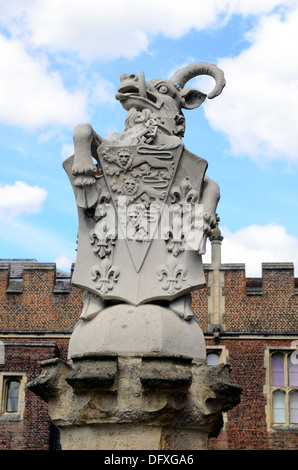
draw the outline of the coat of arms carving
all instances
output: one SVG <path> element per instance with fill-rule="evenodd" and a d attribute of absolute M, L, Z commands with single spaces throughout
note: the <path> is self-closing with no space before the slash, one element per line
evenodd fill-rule
<path fill-rule="evenodd" d="M 94 299 L 98 298 L 98 305 L 111 300 L 136 305 L 162 300 L 175 305 L 192 291 L 205 286 L 202 258 L 207 238 L 216 224 L 216 209 L 219 198 L 219 186 L 206 175 L 207 161 L 195 155 L 185 148 L 182 140 L 185 128 L 185 121 L 182 109 L 194 109 L 201 105 L 207 96 L 196 89 L 184 89 L 185 84 L 193 77 L 203 74 L 211 75 L 215 80 L 215 86 L 208 98 L 213 98 L 220 94 L 225 84 L 223 72 L 214 65 L 198 62 L 181 69 L 169 80 L 154 79 L 146 82 L 143 71 L 139 76 L 122 74 L 116 98 L 127 112 L 124 132 L 111 134 L 102 139 L 89 124 L 79 124 L 74 131 L 74 154 L 64 162 L 64 167 L 72 184 L 78 209 L 79 223 L 77 257 L 72 279 L 72 283 L 83 288 Z"/>

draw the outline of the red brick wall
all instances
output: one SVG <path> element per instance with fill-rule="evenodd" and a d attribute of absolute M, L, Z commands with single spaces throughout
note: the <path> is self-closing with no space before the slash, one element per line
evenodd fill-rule
<path fill-rule="evenodd" d="M 19 420 L 0 420 L 0 450 L 50 450 L 52 426 L 48 414 L 47 404 L 35 395 L 27 388 L 25 383 L 25 407 L 23 419 Z M 25 373 L 27 382 L 40 375 L 41 370 L 39 365 L 40 361 L 55 357 L 58 353 L 57 349 L 51 341 L 40 341 L 39 344 L 35 341 L 30 343 L 28 340 L 19 340 L 17 345 L 11 340 L 5 342 L 5 363 L 0 366 L 0 372 L 5 372 L 9 373 L 14 372 Z"/>
<path fill-rule="evenodd" d="M 289 333 L 298 337 L 298 297 L 295 293 L 295 283 L 293 270 L 288 267 L 281 267 L 264 266 L 262 280 L 260 280 L 262 295 L 248 296 L 246 290 L 247 281 L 244 269 L 230 269 L 225 265 L 225 286 L 222 291 L 225 298 L 225 312 L 223 318 L 224 333 L 219 340 L 212 339 L 208 331 L 210 320 L 208 316 L 208 303 L 209 287 L 193 293 L 193 309 L 206 336 L 207 345 L 225 346 L 229 353 L 227 361 L 232 367 L 232 378 L 243 387 L 242 403 L 228 413 L 228 420 L 218 439 L 211 439 L 210 449 L 292 449 L 298 447 L 298 432 L 268 432 L 265 413 L 266 397 L 263 391 L 265 383 L 264 354 L 266 346 L 290 346 Z M 44 265 L 41 269 L 24 269 L 22 293 L 6 293 L 9 282 L 9 269 L 0 269 L 0 340 L 22 343 L 24 347 L 12 346 L 6 349 L 7 354 L 5 364 L 0 366 L 0 370 L 26 372 L 27 382 L 41 373 L 39 362 L 59 354 L 62 359 L 66 360 L 69 336 L 80 315 L 82 306 L 82 292 L 73 286 L 68 293 L 55 293 L 55 271 L 54 267 Z M 47 413 L 47 404 L 26 389 L 26 407 L 23 421 L 15 422 L 0 420 L 0 449 L 50 449 L 51 426 Z M 281 335 L 285 332 L 284 339 L 275 339 L 273 335 Z M 28 341 L 43 343 L 40 347 L 35 344 L 27 345 Z M 211 271 L 206 269 L 206 285 Z"/>
<path fill-rule="evenodd" d="M 298 295 L 295 295 L 295 285 L 293 269 L 263 269 L 262 284 L 262 295 L 258 296 L 246 296 L 246 284 L 245 271 L 227 271 L 225 275 L 225 286 L 222 293 L 225 297 L 225 307 L 224 326 L 226 331 L 249 332 L 282 332 L 286 333 L 290 332 L 297 333 Z"/>
<path fill-rule="evenodd" d="M 262 278 L 257 283 L 260 295 L 247 295 L 247 280 L 245 276 L 245 270 L 240 267 L 225 265 L 225 284 L 222 292 L 225 299 L 225 311 L 222 319 L 224 332 L 218 341 L 207 335 L 210 322 L 208 315 L 208 296 L 211 292 L 209 287 L 193 293 L 193 311 L 197 315 L 201 327 L 206 335 L 206 344 L 210 346 L 223 346 L 230 352 L 226 360 L 232 367 L 232 378 L 243 387 L 243 392 L 240 405 L 228 412 L 228 420 L 219 437 L 210 441 L 210 449 L 256 450 L 265 449 L 298 449 L 298 431 L 294 432 L 286 431 L 282 432 L 268 431 L 265 412 L 267 400 L 263 390 L 266 382 L 266 372 L 264 364 L 265 348 L 274 346 L 290 347 L 293 339 L 288 339 L 289 335 L 298 339 L 298 296 L 295 292 L 295 282 L 293 268 L 289 265 L 278 265 L 263 264 Z M 208 270 L 205 275 L 208 286 L 208 276 L 213 274 Z M 275 334 L 279 338 L 283 335 L 282 339 L 275 339 Z"/>
<path fill-rule="evenodd" d="M 55 280 L 55 271 L 52 269 L 26 269 L 25 266 L 23 276 L 23 288 L 22 293 L 7 293 L 7 289 L 9 278 L 9 274 L 8 270 L 0 270 L 0 331 L 13 331 L 17 330 L 28 331 L 72 331 L 75 324 L 78 320 L 82 307 L 82 294 L 79 288 L 71 287 L 69 294 L 65 293 L 61 294 L 54 292 Z"/>
<path fill-rule="evenodd" d="M 208 286 L 208 273 L 205 273 L 206 283 L 206 287 L 192 293 L 192 309 L 193 313 L 197 316 L 201 328 L 204 332 L 208 330 L 208 326 L 211 320 L 208 317 L 208 296 L 210 293 L 210 289 Z"/>
<path fill-rule="evenodd" d="M 266 411 L 265 407 L 267 403 L 267 396 L 264 392 L 264 386 L 266 382 L 266 372 L 264 358 L 264 352 L 267 347 L 275 347 L 279 346 L 286 347 L 291 347 L 291 340 L 257 339 L 222 339 L 216 343 L 218 345 L 225 346 L 229 353 L 227 361 L 232 367 L 231 376 L 237 383 L 243 387 L 243 392 L 241 396 L 241 403 L 236 407 L 229 411 L 227 423 L 217 439 L 210 439 L 210 449 L 245 450 L 288 450 L 297 449 L 298 445 L 298 432 L 283 431 L 277 432 L 273 430 L 267 431 Z M 216 344 L 214 340 L 208 340 L 207 344 L 212 345 Z"/>

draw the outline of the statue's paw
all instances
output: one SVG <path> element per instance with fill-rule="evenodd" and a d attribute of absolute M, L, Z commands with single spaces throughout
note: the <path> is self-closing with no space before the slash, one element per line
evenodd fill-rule
<path fill-rule="evenodd" d="M 217 221 L 217 217 L 215 213 L 205 213 L 203 216 L 203 228 L 204 234 L 208 237 L 212 234 L 212 230 L 216 227 Z"/>
<path fill-rule="evenodd" d="M 96 183 L 96 179 L 94 177 L 90 176 L 77 176 L 74 181 L 74 186 L 78 188 L 86 187 L 90 187 L 92 185 Z"/>
<path fill-rule="evenodd" d="M 93 175 L 96 173 L 97 169 L 96 165 L 95 165 L 90 156 L 90 159 L 88 159 L 88 162 L 74 161 L 72 169 L 72 174 L 75 176 L 89 175 Z"/>

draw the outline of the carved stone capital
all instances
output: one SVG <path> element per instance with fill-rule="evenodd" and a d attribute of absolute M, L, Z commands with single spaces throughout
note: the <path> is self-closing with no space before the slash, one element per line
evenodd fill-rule
<path fill-rule="evenodd" d="M 28 385 L 31 390 L 49 403 L 49 413 L 53 422 L 60 430 L 62 448 L 67 450 L 94 449 L 109 449 L 108 438 L 112 439 L 110 446 L 115 449 L 137 450 L 142 449 L 187 449 L 191 450 L 206 448 L 210 436 L 216 436 L 223 425 L 222 412 L 229 410 L 239 402 L 242 389 L 230 379 L 230 366 L 207 366 L 192 360 L 192 358 L 175 355 L 149 354 L 141 355 L 119 355 L 107 354 L 82 355 L 67 363 L 60 360 L 48 361 L 43 366 L 43 374 Z"/>

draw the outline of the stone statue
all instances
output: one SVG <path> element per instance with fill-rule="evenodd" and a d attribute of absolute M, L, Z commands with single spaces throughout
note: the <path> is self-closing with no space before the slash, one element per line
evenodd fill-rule
<path fill-rule="evenodd" d="M 135 306 L 158 300 L 169 301 L 172 309 L 187 319 L 192 315 L 187 298 L 191 291 L 205 286 L 201 256 L 205 251 L 206 239 L 216 224 L 216 208 L 219 197 L 219 186 L 206 175 L 207 162 L 185 149 L 182 139 L 185 129 L 185 121 L 182 109 L 193 109 L 199 107 L 207 96 L 198 90 L 183 87 L 189 80 L 198 75 L 206 74 L 215 78 L 215 87 L 207 98 L 212 99 L 220 94 L 225 84 L 223 72 L 214 65 L 196 62 L 180 70 L 170 80 L 154 79 L 146 82 L 143 71 L 139 76 L 132 74 L 122 74 L 116 98 L 127 112 L 124 132 L 111 134 L 102 139 L 89 124 L 79 124 L 74 131 L 74 155 L 64 162 L 64 166 L 72 183 L 78 208 L 79 219 L 78 251 L 72 282 L 86 290 L 85 300 L 88 305 L 81 317 L 85 320 L 103 308 L 103 300 L 118 300 Z"/>
<path fill-rule="evenodd" d="M 191 450 L 208 448 L 208 438 L 218 434 L 223 424 L 222 412 L 237 406 L 242 389 L 229 377 L 230 367 L 226 364 L 207 366 L 204 334 L 192 312 L 191 292 L 205 286 L 202 258 L 207 238 L 217 223 L 216 209 L 219 198 L 219 186 L 206 175 L 207 162 L 186 149 L 182 141 L 185 125 L 182 109 L 194 109 L 204 102 L 206 95 L 197 90 L 184 88 L 189 79 L 202 74 L 212 75 L 216 85 L 207 98 L 212 99 L 220 94 L 225 84 L 223 72 L 214 65 L 199 63 L 182 68 L 169 80 L 154 79 L 146 82 L 143 71 L 139 76 L 123 74 L 116 97 L 127 112 L 124 132 L 111 134 L 104 138 L 100 137 L 89 124 L 79 124 L 74 130 L 74 154 L 63 163 L 74 190 L 79 218 L 77 257 L 71 282 L 84 290 L 82 312 L 70 338 L 67 361 L 50 359 L 42 364 L 43 373 L 27 386 L 48 403 L 51 419 L 59 429 L 62 449 Z"/>

